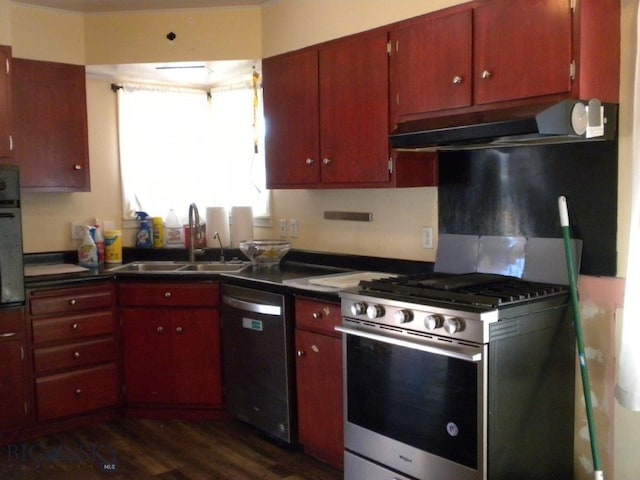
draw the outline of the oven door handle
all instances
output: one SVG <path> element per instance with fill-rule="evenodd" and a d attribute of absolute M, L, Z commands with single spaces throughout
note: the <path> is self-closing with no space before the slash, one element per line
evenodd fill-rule
<path fill-rule="evenodd" d="M 457 346 L 455 350 L 448 348 L 442 348 L 433 346 L 418 342 L 414 340 L 410 341 L 387 335 L 382 335 L 371 332 L 344 326 L 334 326 L 335 330 L 347 334 L 365 338 L 397 346 L 409 348 L 426 352 L 458 359 L 470 362 L 480 362 L 482 359 L 482 352 L 474 352 L 472 347 Z"/>

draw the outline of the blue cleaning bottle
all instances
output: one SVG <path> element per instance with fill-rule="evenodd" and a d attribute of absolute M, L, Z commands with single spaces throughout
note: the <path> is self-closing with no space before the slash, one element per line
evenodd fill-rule
<path fill-rule="evenodd" d="M 147 220 L 150 216 L 145 212 L 139 210 L 136 214 L 136 218 L 140 221 L 140 228 L 136 235 L 136 248 L 153 248 L 153 239 L 152 230 Z"/>

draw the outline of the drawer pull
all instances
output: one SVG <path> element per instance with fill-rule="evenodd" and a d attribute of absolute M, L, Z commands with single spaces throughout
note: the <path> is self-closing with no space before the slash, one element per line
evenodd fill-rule
<path fill-rule="evenodd" d="M 74 393 L 76 397 L 80 397 L 82 394 L 82 390 L 78 388 L 79 389 L 76 389 Z"/>
<path fill-rule="evenodd" d="M 73 354 L 73 358 L 75 359 L 79 359 L 80 357 L 80 353 L 77 351 L 76 350 Z"/>
<path fill-rule="evenodd" d="M 164 295 L 165 298 L 171 298 L 172 295 L 171 292 L 165 292 Z"/>
<path fill-rule="evenodd" d="M 320 351 L 319 347 L 315 344 L 311 346 L 312 351 L 316 353 L 319 353 Z"/>
<path fill-rule="evenodd" d="M 18 334 L 15 332 L 10 332 L 6 333 L 0 334 L 0 338 L 5 338 L 12 337 Z"/>
<path fill-rule="evenodd" d="M 164 330 L 162 326 L 158 326 L 156 330 L 156 331 L 158 334 L 162 334 L 164 331 Z"/>
<path fill-rule="evenodd" d="M 73 330 L 77 330 L 79 329 L 79 325 L 78 323 L 75 323 L 71 324 L 71 329 Z"/>
<path fill-rule="evenodd" d="M 71 299 L 69 302 L 69 304 L 73 306 L 74 304 L 75 306 L 77 302 L 76 299 Z"/>
<path fill-rule="evenodd" d="M 312 314 L 312 318 L 315 320 L 320 320 L 323 316 L 322 312 L 313 312 Z"/>
<path fill-rule="evenodd" d="M 179 327 L 176 328 L 176 332 L 179 334 L 183 333 L 183 328 L 179 326 Z"/>

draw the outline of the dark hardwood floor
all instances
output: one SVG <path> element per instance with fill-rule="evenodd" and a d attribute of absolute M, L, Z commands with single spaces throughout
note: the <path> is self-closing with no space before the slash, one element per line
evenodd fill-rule
<path fill-rule="evenodd" d="M 234 420 L 222 420 L 198 422 L 122 419 L 39 438 L 18 444 L 0 446 L 0 478 L 4 480 L 74 480 L 113 479 L 142 480 L 146 479 L 167 480 L 213 479 L 230 480 L 342 480 L 342 473 L 294 449 L 282 447 L 264 438 L 252 428 Z"/>

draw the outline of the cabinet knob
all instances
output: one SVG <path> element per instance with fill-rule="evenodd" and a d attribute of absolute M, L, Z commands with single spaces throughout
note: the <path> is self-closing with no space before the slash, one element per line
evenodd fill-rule
<path fill-rule="evenodd" d="M 332 163 L 332 159 L 327 157 L 323 159 L 322 162 L 325 165 L 330 165 Z"/>
<path fill-rule="evenodd" d="M 320 320 L 323 316 L 322 312 L 313 312 L 312 314 L 312 318 L 315 320 Z"/>
<path fill-rule="evenodd" d="M 313 165 L 315 163 L 314 159 L 310 158 L 307 158 L 305 162 L 308 165 Z"/>
<path fill-rule="evenodd" d="M 463 82 L 463 78 L 460 76 L 457 75 L 453 77 L 452 82 L 455 85 L 461 85 Z"/>
<path fill-rule="evenodd" d="M 75 164 L 73 168 L 74 168 L 74 170 L 78 171 L 82 169 L 82 166 L 78 164 Z"/>
<path fill-rule="evenodd" d="M 297 350 L 297 352 L 296 352 L 298 357 L 302 357 L 305 356 L 305 352 L 302 350 Z"/>
<path fill-rule="evenodd" d="M 490 79 L 492 77 L 492 73 L 490 71 L 486 70 L 484 70 L 481 75 L 481 78 L 484 79 Z"/>
<path fill-rule="evenodd" d="M 168 291 L 164 293 L 164 297 L 167 298 L 171 298 L 172 295 L 171 292 Z"/>
<path fill-rule="evenodd" d="M 162 334 L 164 331 L 164 330 L 162 326 L 158 326 L 156 330 L 156 331 L 158 334 Z"/>
<path fill-rule="evenodd" d="M 183 333 L 183 328 L 179 326 L 179 327 L 176 328 L 176 333 L 180 334 Z"/>
<path fill-rule="evenodd" d="M 75 299 L 71 299 L 70 301 L 69 299 L 69 304 L 73 306 L 74 305 L 76 305 L 77 301 Z"/>
<path fill-rule="evenodd" d="M 82 394 L 82 390 L 78 388 L 79 389 L 76 389 L 74 393 L 76 397 L 80 397 Z"/>
<path fill-rule="evenodd" d="M 312 351 L 316 353 L 319 353 L 320 351 L 319 347 L 317 345 L 313 344 L 311 347 Z"/>
<path fill-rule="evenodd" d="M 71 324 L 71 329 L 73 330 L 77 330 L 79 329 L 79 325 L 78 323 L 75 323 Z"/>
<path fill-rule="evenodd" d="M 80 353 L 77 351 L 76 350 L 73 354 L 73 358 L 75 359 L 79 359 L 80 357 Z"/>

